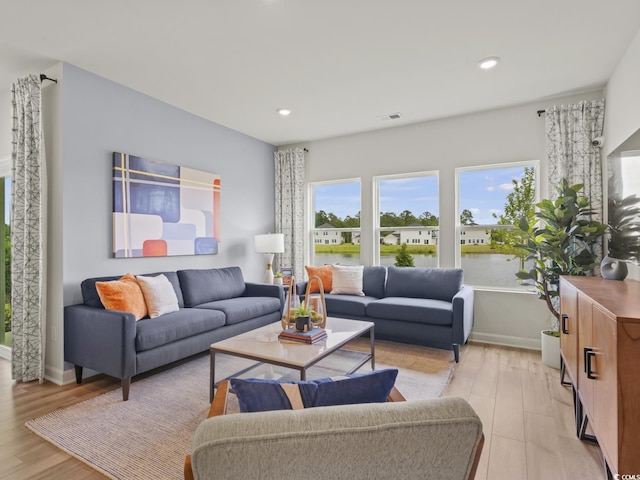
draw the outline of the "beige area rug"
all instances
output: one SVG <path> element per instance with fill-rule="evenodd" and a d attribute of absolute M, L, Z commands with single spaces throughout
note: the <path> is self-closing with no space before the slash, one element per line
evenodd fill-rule
<path fill-rule="evenodd" d="M 26 426 L 43 438 L 110 478 L 143 480 L 182 479 L 184 457 L 189 451 L 192 436 L 198 424 L 205 419 L 209 408 L 208 400 L 209 356 L 203 356 L 132 383 L 129 401 L 123 403 L 120 388 L 27 422 Z M 450 352 L 419 347 L 421 359 L 420 371 L 401 368 L 395 385 L 408 400 L 440 397 L 451 376 L 454 364 Z M 308 372 L 307 378 L 312 379 L 341 374 L 354 364 L 355 354 L 338 353 L 331 356 Z M 216 378 L 228 376 L 252 364 L 248 361 L 219 354 L 216 358 Z M 243 376 L 293 379 L 298 373 L 291 370 L 263 365 Z M 377 364 L 376 369 L 388 368 L 382 364 Z M 368 363 L 359 370 L 368 371 Z"/>

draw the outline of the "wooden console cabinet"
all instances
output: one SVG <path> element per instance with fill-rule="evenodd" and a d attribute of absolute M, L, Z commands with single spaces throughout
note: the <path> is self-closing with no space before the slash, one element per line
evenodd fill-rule
<path fill-rule="evenodd" d="M 561 352 L 563 367 L 563 374 L 573 386 L 579 437 L 583 435 L 587 424 L 591 427 L 600 446 L 611 474 L 630 475 L 640 473 L 640 282 L 629 280 L 622 281 L 606 280 L 599 277 L 577 277 L 565 276 L 560 279 L 561 319 Z"/>

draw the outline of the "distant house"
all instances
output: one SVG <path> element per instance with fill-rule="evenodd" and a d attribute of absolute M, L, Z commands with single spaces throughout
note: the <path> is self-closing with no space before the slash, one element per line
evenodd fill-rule
<path fill-rule="evenodd" d="M 355 245 L 360 245 L 360 235 L 362 235 L 358 232 L 353 232 L 352 235 L 352 243 Z"/>
<path fill-rule="evenodd" d="M 418 223 L 412 223 L 410 227 L 420 227 L 419 229 L 411 230 L 402 230 L 400 233 L 400 244 L 415 245 L 437 245 L 438 232 L 439 226 L 425 226 Z"/>
<path fill-rule="evenodd" d="M 400 244 L 400 235 L 401 234 L 393 232 L 395 233 L 390 233 L 382 237 L 381 238 L 381 243 L 385 245 L 396 245 Z"/>
<path fill-rule="evenodd" d="M 490 244 L 490 231 L 487 227 L 479 226 L 465 225 L 461 227 L 460 238 L 460 245 L 483 245 Z"/>
<path fill-rule="evenodd" d="M 327 231 L 329 230 L 321 231 L 324 229 L 331 229 L 335 228 L 330 223 L 325 223 L 316 228 L 314 232 L 314 244 L 335 245 L 339 245 L 343 243 L 342 233 L 338 231 Z"/>

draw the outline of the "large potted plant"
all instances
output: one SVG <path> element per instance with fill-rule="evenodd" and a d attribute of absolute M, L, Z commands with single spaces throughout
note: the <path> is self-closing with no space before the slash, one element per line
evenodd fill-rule
<path fill-rule="evenodd" d="M 571 186 L 563 178 L 557 188 L 558 198 L 554 201 L 546 199 L 536 205 L 537 209 L 535 216 L 537 222 L 533 225 L 523 216 L 519 223 L 520 230 L 525 233 L 525 243 L 518 246 L 528 252 L 528 260 L 533 261 L 531 270 L 520 270 L 516 275 L 519 279 L 531 282 L 537 290 L 538 297 L 544 301 L 553 317 L 553 330 L 542 332 L 543 360 L 545 364 L 559 368 L 560 363 L 558 326 L 560 317 L 559 304 L 559 280 L 561 275 L 576 275 L 580 276 L 591 275 L 597 264 L 598 253 L 607 226 L 591 219 L 594 212 L 587 197 L 580 195 L 583 185 L 579 184 Z M 548 353 L 546 345 L 553 345 L 557 352 Z M 552 336 L 556 339 L 549 339 L 544 336 Z"/>

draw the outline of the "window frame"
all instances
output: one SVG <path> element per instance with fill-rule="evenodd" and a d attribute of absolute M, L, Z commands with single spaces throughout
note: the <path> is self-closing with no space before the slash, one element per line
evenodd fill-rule
<path fill-rule="evenodd" d="M 372 252 L 373 257 L 372 265 L 378 266 L 381 264 L 380 259 L 381 231 L 389 229 L 391 227 L 380 227 L 380 220 L 381 213 L 380 202 L 380 182 L 386 180 L 392 180 L 431 176 L 436 178 L 438 202 L 438 217 L 440 220 L 440 200 L 441 196 L 440 175 L 440 170 L 424 171 L 373 176 L 372 180 L 373 224 L 373 232 L 374 238 Z M 422 230 L 429 227 L 425 226 L 408 227 L 393 227 L 393 230 L 397 232 Z M 436 247 L 436 266 L 440 266 L 440 249 Z M 438 234 L 436 245 L 439 246 L 440 235 Z M 440 225 L 438 225 L 438 232 L 440 231 Z"/>
<path fill-rule="evenodd" d="M 328 240 L 323 240 L 316 244 L 315 237 L 315 232 L 322 232 L 322 237 L 327 236 L 331 232 L 344 232 L 359 233 L 362 238 L 362 178 L 353 178 L 312 182 L 307 183 L 308 193 L 308 210 L 309 214 L 307 219 L 308 241 L 308 246 L 306 254 L 307 258 L 305 262 L 307 265 L 316 266 L 315 261 L 315 245 L 335 245 Z M 316 210 L 315 201 L 316 197 L 315 193 L 318 186 L 322 186 L 344 184 L 358 183 L 360 188 L 360 228 L 331 228 L 319 229 L 315 227 L 315 216 Z M 362 248 L 360 248 L 360 252 L 358 264 L 363 264 L 362 259 Z"/>
<path fill-rule="evenodd" d="M 460 174 L 465 172 L 487 170 L 504 169 L 520 167 L 534 167 L 534 176 L 535 192 L 534 205 L 540 202 L 542 186 L 540 182 L 541 175 L 540 170 L 540 160 L 535 159 L 514 162 L 498 163 L 478 165 L 463 167 L 456 167 L 454 172 L 455 182 L 455 268 L 462 268 L 461 241 L 466 240 L 465 245 L 471 245 L 468 239 L 462 239 L 462 225 L 460 221 Z M 531 291 L 531 287 L 527 286 L 517 287 L 487 285 L 469 282 L 465 278 L 465 282 L 477 289 L 490 291 L 519 292 L 519 293 Z M 493 229 L 510 229 L 514 226 L 490 224 L 479 224 L 475 226 L 480 228 Z"/>

